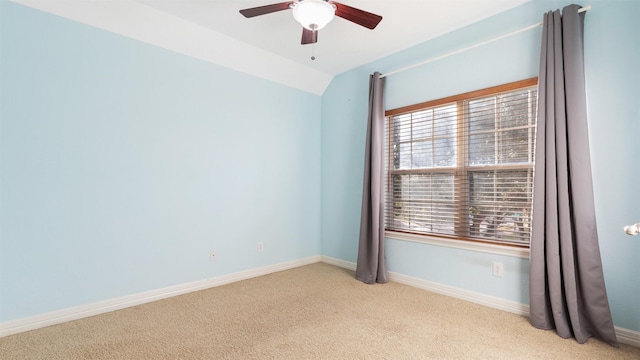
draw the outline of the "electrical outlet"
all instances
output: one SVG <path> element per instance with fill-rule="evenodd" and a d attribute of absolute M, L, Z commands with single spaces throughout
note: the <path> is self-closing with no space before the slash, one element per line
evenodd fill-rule
<path fill-rule="evenodd" d="M 210 261 L 215 261 L 217 257 L 217 255 L 215 250 L 211 250 L 210 253 Z"/>
<path fill-rule="evenodd" d="M 498 277 L 503 277 L 504 273 L 504 267 L 503 263 L 495 262 L 493 262 L 493 269 L 492 267 L 493 272 L 493 276 Z"/>
<path fill-rule="evenodd" d="M 262 242 L 259 242 L 257 245 L 257 251 L 259 252 L 263 252 L 264 248 L 264 246 Z"/>

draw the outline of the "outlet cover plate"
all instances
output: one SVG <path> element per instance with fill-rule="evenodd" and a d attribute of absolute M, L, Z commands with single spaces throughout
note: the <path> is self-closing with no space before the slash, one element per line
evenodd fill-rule
<path fill-rule="evenodd" d="M 498 277 L 503 277 L 504 273 L 504 267 L 503 263 L 495 262 L 493 262 L 493 266 L 492 270 L 493 276 Z"/>

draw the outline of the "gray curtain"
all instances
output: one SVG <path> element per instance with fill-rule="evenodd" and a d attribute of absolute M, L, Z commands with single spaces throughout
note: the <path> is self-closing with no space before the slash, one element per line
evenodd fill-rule
<path fill-rule="evenodd" d="M 593 336 L 617 347 L 617 341 L 611 316 L 604 281 L 597 232 L 594 205 L 588 136 L 586 97 L 584 73 L 583 40 L 584 13 L 578 13 L 579 6 L 571 5 L 563 8 L 562 16 L 558 10 L 544 14 L 539 80 L 538 119 L 535 158 L 535 169 L 530 267 L 530 320 L 533 326 L 542 329 L 555 329 L 562 338 L 575 337 L 580 344 L 586 342 L 589 337 Z"/>
<path fill-rule="evenodd" d="M 368 284 L 379 283 L 384 283 L 388 281 L 388 274 L 386 266 L 384 247 L 384 120 L 384 102 L 383 98 L 384 86 L 384 78 L 380 78 L 380 73 L 376 72 L 370 76 L 369 91 L 369 109 L 366 144 L 360 233 L 356 275 L 356 279 Z"/>

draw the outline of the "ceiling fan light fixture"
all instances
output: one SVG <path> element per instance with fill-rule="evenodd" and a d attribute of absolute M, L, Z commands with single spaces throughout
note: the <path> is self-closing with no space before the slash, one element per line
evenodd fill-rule
<path fill-rule="evenodd" d="M 298 21 L 304 28 L 316 31 L 321 29 L 327 25 L 335 16 L 335 6 L 326 1 L 322 0 L 304 0 L 295 4 L 293 8 L 293 15 L 296 21 Z"/>

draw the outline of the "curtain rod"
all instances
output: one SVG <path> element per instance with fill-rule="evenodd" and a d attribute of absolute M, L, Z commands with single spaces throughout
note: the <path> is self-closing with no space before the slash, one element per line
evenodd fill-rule
<path fill-rule="evenodd" d="M 431 58 L 427 60 L 402 68 L 380 75 L 380 78 L 382 78 L 395 74 L 438 60 L 454 55 L 458 54 L 477 47 L 482 46 L 495 41 L 515 35 L 519 33 L 527 31 L 538 27 L 544 25 L 540 22 L 535 24 L 534 24 L 509 33 L 505 34 L 499 36 L 476 44 Z M 578 10 L 578 13 L 589 11 L 592 7 L 589 5 Z"/>

